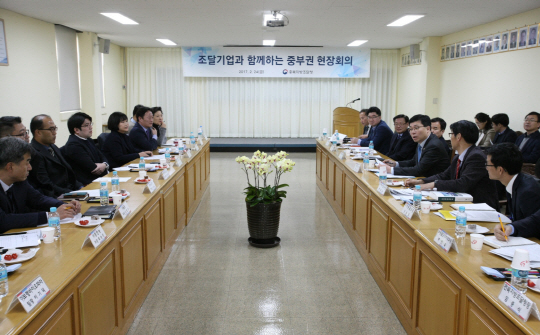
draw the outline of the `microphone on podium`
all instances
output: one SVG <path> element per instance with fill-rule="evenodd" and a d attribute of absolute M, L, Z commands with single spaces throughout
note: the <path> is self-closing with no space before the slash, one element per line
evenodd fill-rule
<path fill-rule="evenodd" d="M 357 101 L 361 100 L 361 98 L 356 98 L 358 99 L 355 99 L 348 103 L 347 106 Z"/>

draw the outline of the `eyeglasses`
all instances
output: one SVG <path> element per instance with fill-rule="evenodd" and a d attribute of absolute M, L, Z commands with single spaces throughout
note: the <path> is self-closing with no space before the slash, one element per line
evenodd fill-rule
<path fill-rule="evenodd" d="M 411 132 L 415 131 L 415 132 L 419 130 L 421 128 L 425 128 L 425 126 L 418 126 L 420 127 L 409 128 L 408 131 Z"/>
<path fill-rule="evenodd" d="M 42 129 L 37 129 L 40 130 L 45 130 L 53 132 L 57 132 L 58 128 L 59 127 L 50 127 L 52 128 Z"/>
<path fill-rule="evenodd" d="M 82 125 L 81 128 L 85 127 L 89 127 L 93 126 L 93 122 L 90 122 L 92 123 Z"/>
<path fill-rule="evenodd" d="M 525 119 L 524 122 L 528 122 L 532 123 L 535 122 L 539 122 L 537 120 L 531 119 Z"/>
<path fill-rule="evenodd" d="M 24 132 L 20 134 L 15 135 L 11 135 L 9 136 L 18 137 L 24 137 L 29 136 L 29 132 L 28 130 L 24 130 Z"/>

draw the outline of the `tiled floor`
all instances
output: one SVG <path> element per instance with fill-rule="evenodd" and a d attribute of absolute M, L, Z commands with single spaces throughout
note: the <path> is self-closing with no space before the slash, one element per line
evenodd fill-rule
<path fill-rule="evenodd" d="M 211 182 L 196 213 L 177 241 L 171 254 L 130 329 L 129 334 L 330 334 L 406 334 L 334 213 L 315 183 L 315 153 L 291 153 L 290 158 L 297 162 L 294 172 L 283 175 L 282 182 L 290 184 L 287 197 L 282 205 L 279 235 L 282 241 L 281 246 L 270 249 L 259 249 L 249 246 L 245 204 L 241 193 L 246 183 L 246 176 L 234 159 L 239 153 L 211 153 Z"/>

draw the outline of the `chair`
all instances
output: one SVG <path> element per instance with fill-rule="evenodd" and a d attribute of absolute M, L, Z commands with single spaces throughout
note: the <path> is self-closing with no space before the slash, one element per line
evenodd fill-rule
<path fill-rule="evenodd" d="M 109 135 L 111 133 L 101 133 L 98 137 L 97 139 L 98 143 L 97 142 L 98 149 L 100 149 L 101 150 L 106 139 Z"/>
<path fill-rule="evenodd" d="M 523 132 L 519 131 L 516 131 L 517 138 L 518 137 L 520 136 L 523 135 Z"/>
<path fill-rule="evenodd" d="M 524 173 L 534 176 L 535 176 L 536 164 L 530 163 L 523 163 L 522 169 L 521 172 Z"/>

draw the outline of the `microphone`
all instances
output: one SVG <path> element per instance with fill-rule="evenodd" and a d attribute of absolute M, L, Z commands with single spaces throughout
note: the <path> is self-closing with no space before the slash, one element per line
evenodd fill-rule
<path fill-rule="evenodd" d="M 361 98 L 356 98 L 358 99 L 355 99 L 347 104 L 347 107 L 350 103 L 351 104 L 355 102 L 361 100 Z"/>

